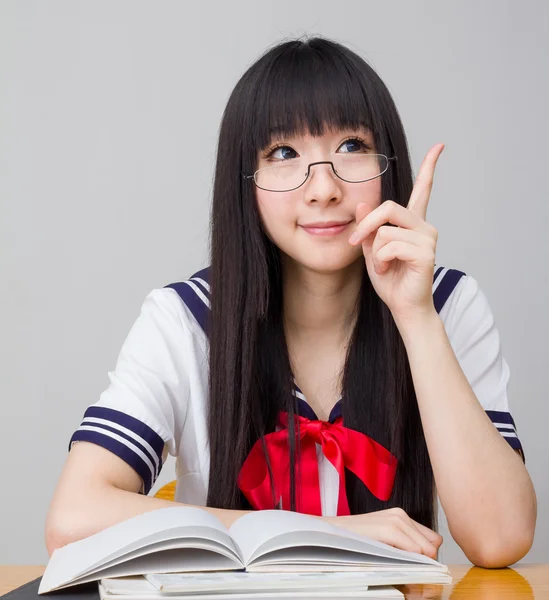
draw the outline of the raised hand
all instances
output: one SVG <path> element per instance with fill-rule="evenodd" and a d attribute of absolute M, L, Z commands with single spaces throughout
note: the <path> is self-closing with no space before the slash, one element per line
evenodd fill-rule
<path fill-rule="evenodd" d="M 390 200 L 384 202 L 378 207 L 370 212 L 367 205 L 362 203 L 357 206 L 356 214 L 357 228 L 348 241 L 354 245 L 362 244 L 363 251 L 369 276 L 375 290 L 391 311 L 397 323 L 407 323 L 423 313 L 434 310 L 432 295 L 432 286 L 436 247 L 438 235 L 437 230 L 425 220 L 432 189 L 435 167 L 444 145 L 439 143 L 429 150 L 423 161 L 406 208 Z"/>

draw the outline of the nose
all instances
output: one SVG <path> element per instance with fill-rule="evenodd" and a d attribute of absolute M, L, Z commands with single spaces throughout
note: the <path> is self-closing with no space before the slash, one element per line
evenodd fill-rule
<path fill-rule="evenodd" d="M 304 200 L 308 203 L 319 203 L 326 204 L 339 202 L 342 196 L 342 192 L 339 179 L 335 173 L 334 168 L 332 163 L 328 161 L 322 161 L 313 163 L 308 166 L 308 176 L 304 186 Z"/>

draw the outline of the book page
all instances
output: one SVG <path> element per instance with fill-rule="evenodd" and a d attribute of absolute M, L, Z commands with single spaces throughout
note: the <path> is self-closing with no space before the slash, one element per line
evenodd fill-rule
<path fill-rule="evenodd" d="M 150 546 L 157 550 L 159 542 L 193 537 L 211 541 L 212 552 L 221 544 L 240 558 L 239 551 L 230 536 L 228 531 L 218 519 L 207 511 L 194 507 L 175 506 L 155 510 L 137 516 L 117 524 L 89 537 L 66 546 L 55 551 L 48 564 L 40 585 L 39 593 L 44 593 L 57 588 L 85 575 L 91 571 L 95 571 L 104 564 L 110 562 L 136 550 Z"/>
<path fill-rule="evenodd" d="M 155 573 L 170 572 L 174 573 L 199 571 L 204 570 L 204 564 L 209 569 L 218 571 L 227 570 L 234 570 L 236 566 L 234 560 L 202 550 L 190 549 L 178 549 L 159 552 L 149 556 L 135 558 L 131 560 L 105 569 L 101 571 L 101 578 L 114 578 Z M 75 583 L 82 584 L 99 580 L 96 574 L 78 578 Z M 73 584 L 69 584 L 56 589 L 61 589 Z"/>
<path fill-rule="evenodd" d="M 160 592 L 171 594 L 179 593 L 188 594 L 203 591 L 232 591 L 236 593 L 264 591 L 273 591 L 307 589 L 307 590 L 330 589 L 339 590 L 347 588 L 358 588 L 366 590 L 367 586 L 362 573 L 262 573 L 233 572 L 212 573 L 158 574 L 145 575 L 145 578 Z"/>
<path fill-rule="evenodd" d="M 286 547 L 276 551 L 262 554 L 247 567 L 248 572 L 271 572 L 275 571 L 292 572 L 324 572 L 355 571 L 375 573 L 389 572 L 405 578 L 409 577 L 412 573 L 433 576 L 438 580 L 439 576 L 448 579 L 448 568 L 444 565 L 437 566 L 420 563 L 404 563 L 400 560 L 326 547 L 315 547 L 300 546 L 296 547 Z M 408 583 L 399 579 L 398 583 Z"/>
<path fill-rule="evenodd" d="M 185 537 L 184 539 L 176 539 L 172 541 L 162 541 L 133 551 L 104 563 L 100 566 L 87 571 L 85 576 L 88 580 L 90 576 L 99 573 L 103 578 L 106 569 L 127 563 L 143 556 L 157 556 L 162 552 L 170 550 L 205 550 L 211 553 L 215 550 L 215 553 L 230 559 L 231 568 L 235 569 L 242 568 L 242 563 L 239 557 L 232 551 L 224 546 L 213 541 L 202 538 L 189 538 Z M 79 578 L 75 578 L 73 582 L 80 582 Z M 208 568 L 211 566 L 207 563 Z M 197 556 L 201 553 L 197 552 Z"/>
<path fill-rule="evenodd" d="M 106 589 L 102 581 L 99 587 L 100 600 L 121 600 L 125 597 L 134 600 L 162 600 L 168 598 L 172 600 L 184 600 L 190 598 L 194 600 L 233 600 L 237 599 L 256 600 L 279 600 L 283 599 L 298 600 L 315 600 L 322 598 L 343 600 L 349 598 L 370 598 L 374 600 L 403 600 L 404 596 L 399 590 L 390 586 L 380 586 L 372 589 L 358 588 L 347 588 L 337 592 L 332 589 L 310 591 L 306 590 L 278 591 L 257 591 L 241 593 L 217 591 L 211 592 L 206 591 L 187 594 L 172 594 L 168 595 L 158 591 L 152 590 L 153 586 L 140 584 L 132 586 L 133 590 L 128 594 L 116 592 Z"/>
<path fill-rule="evenodd" d="M 238 572 L 155 574 L 146 575 L 145 579 L 155 587 L 157 591 L 169 595 L 181 594 L 182 595 L 201 592 L 223 591 L 236 593 L 266 591 L 279 591 L 292 589 L 323 590 L 368 589 L 373 586 L 388 585 L 404 585 L 417 583 L 430 584 L 449 584 L 453 580 L 448 574 L 439 572 L 424 572 L 419 564 L 414 569 L 394 571 L 389 568 L 382 571 L 376 568 L 370 571 L 366 570 L 328 571 L 324 572 L 314 571 L 300 572 L 282 571 L 275 567 L 272 571 L 258 572 Z M 124 580 L 106 579 L 103 583 L 108 582 L 119 589 L 124 588 Z M 334 598 L 339 596 L 334 592 Z"/>
<path fill-rule="evenodd" d="M 362 554 L 394 559 L 403 563 L 420 563 L 441 566 L 437 561 L 423 555 L 397 549 L 389 545 L 332 525 L 317 517 L 283 510 L 266 510 L 250 513 L 239 518 L 230 528 L 230 533 L 240 548 L 246 565 L 250 565 L 264 553 L 291 547 L 309 546 L 311 553 L 311 560 L 314 560 L 314 546 L 333 548 L 363 553 Z"/>

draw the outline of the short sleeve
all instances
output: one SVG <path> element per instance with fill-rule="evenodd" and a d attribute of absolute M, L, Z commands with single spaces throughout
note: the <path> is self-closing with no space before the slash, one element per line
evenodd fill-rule
<path fill-rule="evenodd" d="M 464 275 L 439 314 L 444 322 L 450 341 L 461 367 L 478 399 L 491 421 L 508 443 L 524 457 L 523 451 L 514 420 L 511 414 L 508 401 L 509 366 L 503 356 L 500 335 L 487 299 L 474 277 Z"/>
<path fill-rule="evenodd" d="M 177 453 L 176 443 L 183 428 L 189 391 L 188 379 L 185 369 L 185 335 L 179 299 L 165 290 L 153 290 L 145 299 L 139 316 L 130 331 L 119 354 L 115 370 L 109 373 L 110 386 L 101 394 L 98 402 L 87 409 L 81 424 L 70 440 L 69 449 L 76 441 L 87 441 L 100 445 L 117 455 L 133 468 L 143 480 L 143 494 L 149 492 L 160 472 L 167 449 L 172 455 Z"/>

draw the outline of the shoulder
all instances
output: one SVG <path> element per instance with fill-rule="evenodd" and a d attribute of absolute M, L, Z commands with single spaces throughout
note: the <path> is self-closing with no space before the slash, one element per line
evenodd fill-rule
<path fill-rule="evenodd" d="M 509 367 L 503 356 L 501 338 L 489 302 L 474 276 L 463 275 L 453 289 L 440 313 L 449 340 L 462 369 L 482 405 L 486 409 L 499 410 L 497 406 L 507 406 L 507 385 L 509 378 Z"/>
<path fill-rule="evenodd" d="M 493 326 L 493 315 L 487 298 L 476 278 L 459 269 L 437 266 L 433 286 L 433 297 L 436 309 L 449 332 L 458 329 L 465 330 L 478 327 L 483 322 Z"/>
<path fill-rule="evenodd" d="M 191 335 L 198 332 L 192 314 L 188 308 L 181 300 L 177 293 L 169 287 L 152 289 L 146 296 L 142 304 L 137 321 L 145 332 L 148 330 L 165 334 L 166 337 L 172 337 L 182 334 Z"/>
<path fill-rule="evenodd" d="M 143 361 L 148 356 L 152 361 L 155 356 L 160 356 L 168 352 L 173 356 L 186 357 L 190 354 L 207 355 L 207 346 L 205 334 L 196 319 L 192 307 L 183 301 L 179 293 L 173 287 L 167 286 L 150 290 L 143 300 L 138 316 L 131 327 L 121 350 L 121 358 L 126 359 L 137 356 Z"/>
<path fill-rule="evenodd" d="M 189 279 L 167 285 L 164 289 L 171 294 L 172 299 L 176 298 L 194 327 L 198 325 L 202 335 L 207 335 L 208 327 L 208 317 L 210 309 L 211 294 L 210 281 L 210 268 L 207 267 L 192 275 Z"/>
<path fill-rule="evenodd" d="M 450 341 L 459 359 L 466 355 L 475 360 L 479 359 L 478 353 L 482 351 L 486 360 L 496 351 L 501 354 L 501 341 L 490 304 L 484 292 L 476 279 L 471 275 L 459 270 L 445 268 L 434 281 L 433 290 L 433 299 Z"/>
<path fill-rule="evenodd" d="M 165 285 L 163 288 L 156 288 L 150 291 L 144 300 L 141 310 L 141 316 L 150 319 L 156 319 L 159 325 L 165 324 L 172 326 L 176 322 L 188 329 L 193 333 L 203 334 L 202 327 L 197 328 L 197 325 L 201 325 L 199 317 L 204 310 L 210 308 L 209 267 L 196 273 L 187 279 Z"/>

